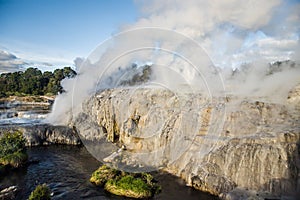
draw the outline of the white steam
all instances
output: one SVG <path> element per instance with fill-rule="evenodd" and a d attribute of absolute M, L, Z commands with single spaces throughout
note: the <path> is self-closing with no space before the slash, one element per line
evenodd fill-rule
<path fill-rule="evenodd" d="M 76 65 L 81 65 L 78 69 L 78 75 L 75 79 L 63 81 L 63 86 L 67 93 L 59 95 L 55 101 L 54 110 L 47 120 L 52 123 L 66 124 L 70 120 L 71 112 L 76 115 L 81 109 L 82 102 L 99 89 L 116 87 L 118 83 L 131 73 L 129 66 L 133 63 L 153 63 L 153 74 L 150 84 L 177 91 L 200 92 L 208 96 L 215 96 L 229 94 L 246 97 L 265 97 L 266 100 L 279 102 L 286 98 L 288 91 L 300 81 L 300 66 L 296 64 L 292 66 L 288 63 L 282 63 L 277 70 L 270 69 L 269 63 L 282 60 L 290 60 L 299 61 L 300 46 L 299 42 L 300 24 L 299 3 L 294 1 L 272 0 L 267 1 L 253 0 L 242 1 L 238 0 L 218 1 L 196 0 L 183 1 L 177 0 L 168 0 L 164 1 L 155 0 L 151 1 L 136 1 L 140 8 L 142 17 L 134 24 L 122 27 L 122 31 L 100 45 L 83 63 L 81 59 L 76 59 Z"/>
<path fill-rule="evenodd" d="M 299 8 L 299 4 L 293 1 L 273 0 L 268 1 L 250 0 L 243 1 L 235 0 L 222 1 L 214 0 L 210 1 L 200 0 L 195 0 L 185 1 L 175 0 L 163 1 L 156 0 L 152 1 L 139 1 L 144 15 L 137 23 L 130 27 L 156 27 L 169 28 L 180 32 L 197 40 L 208 52 L 213 59 L 214 63 L 220 66 L 235 66 L 246 61 L 251 61 L 263 58 L 270 59 L 270 61 L 277 61 L 279 55 L 279 59 L 288 59 L 299 45 L 300 15 Z"/>

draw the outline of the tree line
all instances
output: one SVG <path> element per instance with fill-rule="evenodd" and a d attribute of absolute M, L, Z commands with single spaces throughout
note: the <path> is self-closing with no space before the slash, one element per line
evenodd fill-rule
<path fill-rule="evenodd" d="M 55 72 L 46 71 L 42 73 L 38 68 L 28 68 L 25 72 L 21 71 L 10 73 L 4 73 L 0 75 L 0 97 L 5 97 L 13 95 L 21 96 L 26 95 L 55 95 L 64 91 L 61 85 L 61 80 L 68 78 L 73 78 L 78 74 L 70 67 L 65 67 L 62 69 L 57 69 L 53 71 Z"/>

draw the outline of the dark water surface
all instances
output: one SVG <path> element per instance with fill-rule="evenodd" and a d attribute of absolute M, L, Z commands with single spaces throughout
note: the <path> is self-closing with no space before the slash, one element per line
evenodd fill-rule
<path fill-rule="evenodd" d="M 0 188 L 7 187 L 11 185 L 16 185 L 21 189 L 16 199 L 27 199 L 31 192 L 37 184 L 47 183 L 53 193 L 52 199 L 130 199 L 128 198 L 120 197 L 107 193 L 101 188 L 95 186 L 89 182 L 90 175 L 102 164 L 91 156 L 84 147 L 68 146 L 47 146 L 45 147 L 33 147 L 28 149 L 29 158 L 32 160 L 39 160 L 39 162 L 31 164 L 26 168 L 10 172 L 0 179 Z M 191 200 L 206 200 L 217 199 L 217 198 L 185 186 L 184 181 L 174 176 L 164 173 L 158 172 L 154 174 L 155 178 L 162 187 L 162 192 L 154 197 L 153 199 L 170 199 L 174 200 L 178 199 Z"/>

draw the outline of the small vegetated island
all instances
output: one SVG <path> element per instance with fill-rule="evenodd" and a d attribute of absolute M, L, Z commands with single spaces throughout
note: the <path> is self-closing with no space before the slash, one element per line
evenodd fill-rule
<path fill-rule="evenodd" d="M 161 188 L 154 179 L 152 175 L 148 173 L 130 173 L 121 171 L 111 168 L 106 165 L 103 165 L 97 169 L 92 175 L 89 181 L 98 186 L 104 187 L 107 191 L 113 194 L 123 196 L 134 198 L 148 198 L 153 196 L 161 191 Z"/>

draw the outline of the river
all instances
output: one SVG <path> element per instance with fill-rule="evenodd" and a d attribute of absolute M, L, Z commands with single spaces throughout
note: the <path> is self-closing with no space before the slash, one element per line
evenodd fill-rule
<path fill-rule="evenodd" d="M 28 166 L 21 169 L 10 171 L 3 176 L 0 176 L 0 190 L 7 187 L 14 185 L 18 186 L 19 190 L 17 196 L 17 200 L 26 200 L 30 194 L 38 184 L 46 183 L 50 188 L 53 193 L 52 200 L 65 199 L 63 200 L 72 199 L 130 199 L 113 195 L 106 192 L 103 188 L 97 187 L 90 183 L 89 180 L 91 174 L 102 164 L 97 160 L 82 146 L 53 145 L 51 146 L 44 146 L 27 148 L 27 152 L 30 160 L 36 160 L 36 163 L 32 163 Z M 174 200 L 178 199 L 193 200 L 212 200 L 218 198 L 186 186 L 184 181 L 177 177 L 163 172 L 153 172 L 155 178 L 162 187 L 161 193 L 152 198 L 157 199 L 166 200 L 170 199 Z M 49 107 L 40 106 L 8 105 L 0 105 L 0 125 L 4 126 L 13 124 L 17 125 L 40 124 L 49 111 Z"/>
<path fill-rule="evenodd" d="M 63 199 L 130 199 L 113 195 L 112 195 L 104 191 L 103 188 L 97 187 L 89 182 L 89 178 L 93 171 L 99 167 L 101 163 L 89 154 L 89 153 L 84 147 L 60 145 L 55 145 L 51 146 L 34 147 L 26 149 L 31 160 L 38 160 L 38 162 L 30 164 L 29 166 L 19 170 L 11 171 L 0 180 L 0 186 L 1 188 L 16 184 L 20 189 L 17 199 L 23 200 L 27 199 L 31 192 L 37 184 L 47 183 L 53 193 L 52 199 L 56 200 Z M 218 198 L 186 186 L 183 180 L 171 175 L 163 172 L 155 172 L 153 174 L 155 178 L 162 187 L 162 192 L 159 194 L 153 197 L 153 199 L 167 199 L 204 200 L 212 200 Z"/>

